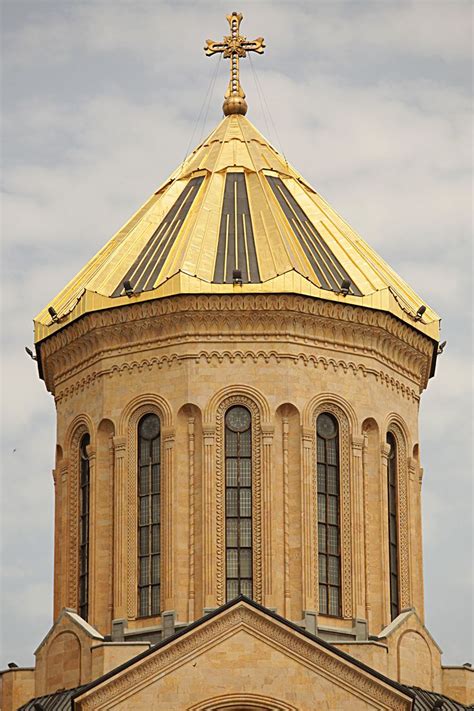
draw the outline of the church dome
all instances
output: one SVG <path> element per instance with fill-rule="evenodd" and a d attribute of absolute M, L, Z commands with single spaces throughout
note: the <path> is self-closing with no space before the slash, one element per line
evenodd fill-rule
<path fill-rule="evenodd" d="M 439 317 L 427 305 L 421 319 L 416 314 L 423 301 L 367 244 L 270 144 L 244 115 L 234 114 L 225 117 L 213 132 L 189 156 L 169 178 L 35 319 L 36 340 L 40 341 L 68 323 L 90 311 L 117 307 L 138 300 L 145 300 L 180 294 L 293 293 L 387 311 L 434 339 L 438 338 Z M 123 283 L 128 281 L 133 293 L 128 298 Z"/>
<path fill-rule="evenodd" d="M 262 135 L 245 116 L 246 108 L 245 98 L 234 68 L 223 108 L 225 116 L 218 126 L 183 162 L 177 169 L 62 291 L 35 318 L 35 339 L 37 343 L 86 313 L 119 307 L 134 302 L 185 294 L 290 293 L 387 312 L 437 342 L 439 335 L 439 318 L 391 267 L 363 240 Z M 246 51 L 263 52 L 263 38 L 245 43 Z M 205 53 L 224 51 L 226 46 L 209 41 Z M 233 96 L 241 102 L 239 106 L 229 103 Z"/>

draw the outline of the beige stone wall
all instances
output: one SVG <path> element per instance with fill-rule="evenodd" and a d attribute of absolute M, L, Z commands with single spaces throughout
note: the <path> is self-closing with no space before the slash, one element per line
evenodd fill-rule
<path fill-rule="evenodd" d="M 222 469 L 222 417 L 226 406 L 240 401 L 252 411 L 254 422 L 255 599 L 298 622 L 306 610 L 318 610 L 314 424 L 317 413 L 329 409 L 339 420 L 341 439 L 343 574 L 343 621 L 320 618 L 320 624 L 352 626 L 352 617 L 368 618 L 370 634 L 378 633 L 389 621 L 385 437 L 388 428 L 396 428 L 401 450 L 399 478 L 400 502 L 399 531 L 403 606 L 414 606 L 423 615 L 419 464 L 413 453 L 418 441 L 418 410 L 420 390 L 424 387 L 432 343 L 387 315 L 298 297 L 269 297 L 181 297 L 90 315 L 59 333 L 43 346 L 42 355 L 47 384 L 55 393 L 58 417 L 58 461 L 56 469 L 57 534 L 64 543 L 55 555 L 55 607 L 77 606 L 77 447 L 82 432 L 90 431 L 93 522 L 91 532 L 91 623 L 103 633 L 109 632 L 112 618 L 127 617 L 131 628 L 159 623 L 160 619 L 136 619 L 136 423 L 146 411 L 156 411 L 162 420 L 163 502 L 163 609 L 175 610 L 179 622 L 189 622 L 224 601 Z"/>
<path fill-rule="evenodd" d="M 467 705 L 474 705 L 474 669 L 467 667 L 446 667 L 442 669 L 442 676 L 443 694 Z"/>
<path fill-rule="evenodd" d="M 33 669 L 10 669 L 2 672 L 0 676 L 0 711 L 15 711 L 21 706 L 35 696 L 35 674 Z"/>
<path fill-rule="evenodd" d="M 150 647 L 149 643 L 125 642 L 107 642 L 94 645 L 91 649 L 92 662 L 91 665 L 91 680 L 94 680 L 119 666 Z"/>

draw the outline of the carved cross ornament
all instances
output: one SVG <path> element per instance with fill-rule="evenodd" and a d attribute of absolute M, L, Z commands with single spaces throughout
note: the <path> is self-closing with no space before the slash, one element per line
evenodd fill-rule
<path fill-rule="evenodd" d="M 224 115 L 237 114 L 245 115 L 247 111 L 247 104 L 245 100 L 245 94 L 240 83 L 239 62 L 240 58 L 245 58 L 248 52 L 252 51 L 263 54 L 265 46 L 262 36 L 250 42 L 245 36 L 240 35 L 240 24 L 243 18 L 243 14 L 234 12 L 227 16 L 230 29 L 230 35 L 224 37 L 223 42 L 215 42 L 207 39 L 204 49 L 207 56 L 222 52 L 223 57 L 231 59 L 230 68 L 230 79 L 223 106 Z"/>

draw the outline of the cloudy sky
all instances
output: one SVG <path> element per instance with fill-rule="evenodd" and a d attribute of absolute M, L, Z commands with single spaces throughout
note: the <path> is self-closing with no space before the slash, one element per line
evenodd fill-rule
<path fill-rule="evenodd" d="M 234 7 L 225 2 L 160 2 L 156 0 L 2 0 L 3 129 L 2 262 L 2 553 L 2 668 L 11 659 L 24 666 L 52 623 L 53 488 L 51 475 L 55 438 L 55 408 L 23 346 L 32 344 L 32 319 L 183 159 L 186 152 L 217 124 L 227 79 L 227 63 L 205 57 L 201 47 L 206 38 L 220 39 L 226 31 L 225 14 L 235 9 L 245 14 L 242 32 L 251 38 L 264 34 L 268 50 L 251 60 L 266 97 L 260 102 L 250 62 L 242 68 L 250 119 L 443 318 L 441 337 L 449 342 L 421 404 L 421 454 L 425 471 L 423 486 L 426 624 L 444 651 L 444 663 L 457 664 L 472 660 L 472 455 L 470 436 L 472 411 L 471 332 L 472 289 L 470 119 L 471 3 L 460 0 L 349 2 L 242 1 Z M 215 76 L 214 93 L 207 94 Z"/>

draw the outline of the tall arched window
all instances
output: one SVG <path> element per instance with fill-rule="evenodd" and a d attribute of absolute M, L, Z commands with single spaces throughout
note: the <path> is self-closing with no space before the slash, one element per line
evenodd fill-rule
<path fill-rule="evenodd" d="M 161 439 L 160 434 L 160 420 L 156 414 L 147 414 L 140 421 L 138 427 L 138 605 L 139 617 L 160 615 L 160 483 L 161 479 L 160 462 Z"/>
<path fill-rule="evenodd" d="M 235 406 L 227 410 L 225 418 L 225 461 L 226 483 L 226 587 L 227 601 L 241 594 L 252 597 L 253 589 L 252 540 L 252 457 L 251 414 L 244 406 Z"/>
<path fill-rule="evenodd" d="M 319 578 L 319 613 L 326 615 L 341 616 L 341 558 L 340 535 L 340 483 L 338 422 L 333 416 L 327 413 L 321 413 L 317 419 L 317 485 L 318 507 L 318 556 Z"/>
<path fill-rule="evenodd" d="M 81 439 L 79 448 L 80 466 L 80 489 L 79 510 L 80 522 L 79 545 L 79 613 L 82 618 L 87 621 L 88 617 L 89 583 L 89 520 L 90 498 L 90 468 L 89 457 L 87 449 L 90 443 L 90 436 L 87 432 Z"/>
<path fill-rule="evenodd" d="M 395 619 L 398 615 L 400 611 L 399 606 L 399 585 L 398 562 L 398 521 L 397 480 L 397 450 L 395 436 L 388 431 L 386 440 L 390 448 L 388 459 L 388 518 L 389 540 L 389 563 L 390 585 L 390 602 L 391 620 Z"/>

